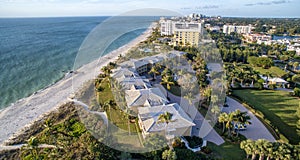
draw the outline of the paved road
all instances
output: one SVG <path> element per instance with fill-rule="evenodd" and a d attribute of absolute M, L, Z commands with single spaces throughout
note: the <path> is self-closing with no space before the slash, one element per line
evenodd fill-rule
<path fill-rule="evenodd" d="M 228 103 L 229 107 L 223 107 L 223 112 L 227 112 L 227 113 L 237 110 L 235 109 L 239 109 L 241 111 L 247 111 L 248 114 L 251 118 L 252 125 L 247 126 L 247 130 L 243 131 L 240 131 L 240 134 L 244 135 L 246 138 L 254 140 L 260 139 L 264 139 L 268 140 L 272 142 L 275 142 L 276 140 L 259 119 L 251 112 L 247 109 L 241 104 L 235 100 L 231 98 L 227 97 L 227 105 Z"/>
<path fill-rule="evenodd" d="M 213 128 L 204 118 L 198 111 L 195 107 L 190 105 L 187 100 L 181 97 L 176 96 L 169 92 L 168 91 L 168 95 L 170 99 L 170 103 L 178 103 L 182 108 L 191 118 L 196 125 L 192 129 L 192 135 L 198 136 L 202 138 L 207 141 L 209 141 L 216 144 L 216 145 L 220 145 L 224 143 L 225 142 L 223 139 Z M 158 84 L 155 85 L 155 86 L 161 89 L 164 94 L 166 95 L 166 91 L 162 85 Z"/>

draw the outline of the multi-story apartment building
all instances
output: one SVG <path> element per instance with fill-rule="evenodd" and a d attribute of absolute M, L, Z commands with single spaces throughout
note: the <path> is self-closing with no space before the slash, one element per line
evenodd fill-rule
<path fill-rule="evenodd" d="M 173 45 L 185 45 L 198 46 L 199 42 L 200 35 L 202 30 L 201 28 L 201 24 L 200 22 L 192 21 L 183 21 L 167 19 L 162 18 L 160 21 L 160 27 L 161 35 L 164 36 L 164 35 L 169 36 L 173 35 Z"/>
<path fill-rule="evenodd" d="M 189 45 L 194 46 L 198 46 L 199 44 L 201 32 L 201 23 L 195 22 L 175 22 L 174 25 L 174 45 L 182 45 L 186 46 Z"/>
<path fill-rule="evenodd" d="M 171 20 L 165 19 L 161 19 L 160 22 L 161 27 L 160 28 L 161 33 L 162 37 L 164 35 L 168 36 L 173 35 L 173 21 Z"/>
<path fill-rule="evenodd" d="M 252 27 L 251 25 L 245 26 L 228 25 L 224 25 L 223 28 L 223 33 L 228 34 L 232 33 L 233 32 L 241 34 L 245 34 L 249 33 L 247 34 L 251 33 L 251 29 Z"/>

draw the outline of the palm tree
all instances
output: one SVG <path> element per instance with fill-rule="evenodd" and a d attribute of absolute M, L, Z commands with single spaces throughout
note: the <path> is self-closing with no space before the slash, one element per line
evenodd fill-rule
<path fill-rule="evenodd" d="M 105 102 L 104 101 L 103 108 L 105 110 L 107 110 L 108 109 L 110 113 L 110 118 L 112 118 L 111 115 L 111 108 L 115 106 L 117 104 L 113 101 L 115 100 L 110 100 L 112 99 L 109 100 Z"/>
<path fill-rule="evenodd" d="M 213 105 L 212 109 L 211 107 L 211 112 L 214 114 L 213 119 L 214 123 L 216 120 L 217 116 L 220 112 L 220 108 L 216 105 Z"/>
<path fill-rule="evenodd" d="M 264 160 L 265 156 L 266 155 L 268 154 L 267 149 L 270 142 L 264 139 L 259 139 L 255 142 L 258 149 L 259 155 L 259 160 Z"/>
<path fill-rule="evenodd" d="M 159 69 L 161 69 L 157 66 L 159 65 L 155 65 L 153 66 L 152 66 L 151 70 L 147 73 L 152 74 L 153 74 L 153 80 L 156 80 L 156 75 L 159 75 L 160 74 Z"/>
<path fill-rule="evenodd" d="M 38 150 L 39 142 L 37 138 L 36 137 L 32 137 L 27 141 L 27 145 L 23 147 L 22 148 L 23 151 L 22 152 L 22 157 L 23 155 L 25 159 L 26 154 L 25 150 L 23 150 L 24 149 L 29 150 L 30 152 L 31 157 L 36 160 L 37 159 L 39 159 L 39 155 Z"/>
<path fill-rule="evenodd" d="M 161 84 L 165 84 L 167 88 L 168 89 L 166 90 L 170 90 L 172 85 L 175 85 L 175 83 L 172 77 L 170 76 L 164 76 L 162 79 Z M 168 97 L 168 91 L 167 92 L 167 99 Z"/>
<path fill-rule="evenodd" d="M 190 106 L 188 106 L 188 110 L 187 113 L 189 113 L 189 109 L 193 102 L 194 97 L 195 98 L 193 94 L 190 92 L 188 94 L 183 97 L 186 99 L 187 99 Z"/>
<path fill-rule="evenodd" d="M 159 115 L 157 123 L 166 123 L 165 132 L 166 135 L 170 134 L 167 132 L 168 125 L 170 122 L 174 122 L 174 120 L 172 120 L 173 114 L 169 113 L 170 112 L 166 112 L 164 113 Z"/>
<path fill-rule="evenodd" d="M 164 77 L 167 77 L 165 76 L 171 77 L 172 75 L 172 71 L 167 67 L 162 71 L 161 75 Z"/>
<path fill-rule="evenodd" d="M 243 141 L 240 143 L 240 148 L 244 150 L 245 151 L 247 156 L 246 159 L 250 158 L 249 157 L 252 153 L 251 143 L 253 143 L 252 140 L 248 139 Z"/>
<path fill-rule="evenodd" d="M 232 112 L 228 114 L 228 121 L 227 121 L 225 126 L 228 130 L 228 136 L 231 137 L 231 128 L 233 127 L 232 122 L 234 121 L 234 117 L 235 118 L 233 113 Z"/>
<path fill-rule="evenodd" d="M 204 103 L 205 101 L 208 102 L 210 101 L 210 99 L 212 92 L 212 88 L 211 87 L 207 87 L 203 90 L 201 90 L 201 95 L 203 98 Z"/>
<path fill-rule="evenodd" d="M 295 72 L 298 66 L 299 66 L 299 62 L 294 62 L 293 64 L 294 70 Z"/>
<path fill-rule="evenodd" d="M 107 76 L 109 76 L 111 72 L 111 69 L 109 67 L 105 66 L 101 68 L 101 71 Z"/>
<path fill-rule="evenodd" d="M 274 156 L 274 150 L 273 143 L 269 142 L 268 141 L 268 145 L 267 143 L 265 150 L 266 148 L 266 154 L 267 152 L 266 157 L 267 155 L 267 160 L 269 160 L 273 158 Z"/>
<path fill-rule="evenodd" d="M 223 129 L 222 133 L 224 134 L 226 125 L 224 124 L 228 122 L 229 116 L 226 112 L 224 112 L 220 114 L 218 118 L 218 120 L 221 124 L 222 122 Z"/>
<path fill-rule="evenodd" d="M 162 159 L 165 160 L 176 160 L 177 159 L 176 152 L 174 150 L 170 149 L 169 150 L 165 150 L 162 154 Z"/>
<path fill-rule="evenodd" d="M 236 132 L 237 134 L 236 136 L 238 137 L 240 126 L 248 125 L 252 123 L 249 120 L 251 119 L 249 115 L 247 115 L 247 112 L 242 112 L 239 110 L 237 110 L 233 113 L 235 118 L 234 117 L 235 125 L 237 125 L 238 128 Z"/>

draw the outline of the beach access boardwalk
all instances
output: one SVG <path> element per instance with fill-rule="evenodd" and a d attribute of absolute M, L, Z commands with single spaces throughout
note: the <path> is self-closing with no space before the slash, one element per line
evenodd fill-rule
<path fill-rule="evenodd" d="M 168 92 L 168 94 L 171 103 L 179 103 L 182 108 L 191 118 L 196 125 L 192 129 L 192 136 L 195 136 L 203 138 L 203 140 L 205 140 L 213 143 L 217 145 L 220 145 L 224 143 L 225 142 L 223 139 L 204 118 L 195 107 L 190 105 L 188 101 L 185 98 L 173 95 L 172 93 Z M 162 85 L 158 84 L 154 85 L 159 88 L 166 94 L 166 90 Z"/>
<path fill-rule="evenodd" d="M 251 120 L 250 120 L 252 124 L 251 125 L 247 125 L 247 129 L 243 131 L 240 131 L 240 134 L 244 135 L 246 138 L 254 140 L 263 139 L 265 139 L 271 142 L 275 142 L 276 140 L 268 130 L 258 118 L 251 112 L 242 105 L 242 104 L 235 100 L 229 97 L 227 97 L 227 103 L 229 107 L 223 107 L 223 109 L 222 111 L 227 113 L 232 112 L 238 109 L 243 112 L 247 112 L 247 113 L 251 118 Z"/>

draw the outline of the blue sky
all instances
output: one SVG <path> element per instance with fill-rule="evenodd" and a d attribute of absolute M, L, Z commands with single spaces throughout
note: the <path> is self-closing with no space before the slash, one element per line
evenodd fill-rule
<path fill-rule="evenodd" d="M 243 17 L 300 17 L 300 0 L 0 0 L 0 17 L 46 17 L 69 16 L 89 16 L 118 15 L 131 10 L 147 8 L 151 7 L 152 8 L 166 9 L 175 11 L 181 14 L 198 13 L 209 15 L 234 16 Z"/>

